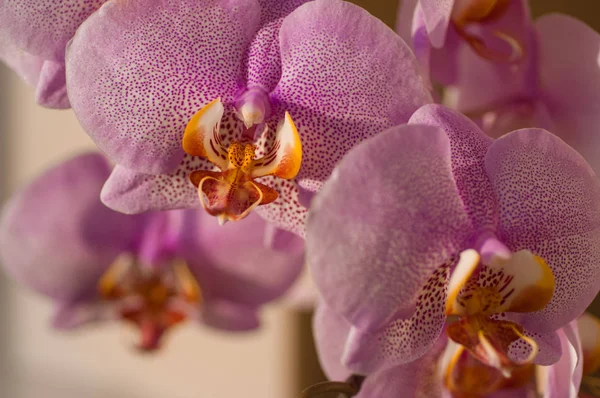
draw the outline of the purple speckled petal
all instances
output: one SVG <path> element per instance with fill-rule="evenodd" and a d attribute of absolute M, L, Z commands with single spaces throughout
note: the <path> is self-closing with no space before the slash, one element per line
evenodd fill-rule
<path fill-rule="evenodd" d="M 461 114 L 440 105 L 426 105 L 421 108 L 411 117 L 409 124 L 424 124 L 438 127 L 445 131 L 450 141 L 452 172 L 463 203 L 478 233 L 483 233 L 487 229 L 495 226 L 496 218 L 496 208 L 491 185 L 485 172 L 484 165 L 484 157 L 493 140 L 488 137 L 471 121 Z"/>
<path fill-rule="evenodd" d="M 407 364 L 390 368 L 382 371 L 377 372 L 368 376 L 361 387 L 360 393 L 356 395 L 356 398 L 394 398 L 403 397 L 426 398 L 440 398 L 443 396 L 442 385 L 440 378 L 438 367 L 438 362 L 446 344 L 447 339 L 443 335 L 437 341 L 433 348 L 423 356 L 417 360 Z"/>
<path fill-rule="evenodd" d="M 450 144 L 443 130 L 427 126 L 407 125 L 394 127 L 360 145 L 346 155 L 322 190 L 313 200 L 307 228 L 307 255 L 317 286 L 329 306 L 356 326 L 364 330 L 374 330 L 382 327 L 395 316 L 407 318 L 413 314 L 418 294 L 434 272 L 462 248 L 473 231 L 459 197 L 450 169 Z"/>
<path fill-rule="evenodd" d="M 580 155 L 555 136 L 542 129 L 523 129 L 501 137 L 492 144 L 485 159 L 485 167 L 496 194 L 500 216 L 498 233 L 501 240 L 514 252 L 523 249 L 531 250 L 546 261 L 554 273 L 556 284 L 555 292 L 549 304 L 542 311 L 523 315 L 524 326 L 535 332 L 551 331 L 563 326 L 582 313 L 597 293 L 600 282 L 600 213 L 597 208 L 600 201 L 600 184 L 593 172 Z"/>
<path fill-rule="evenodd" d="M 69 302 L 96 295 L 96 281 L 121 251 L 127 249 L 135 235 L 137 217 L 124 216 L 105 207 L 99 200 L 99 193 L 103 182 L 110 172 L 110 166 L 100 154 L 87 154 L 75 158 L 50 170 L 12 198 L 4 210 L 0 227 L 0 253 L 4 267 L 15 279 L 37 291 L 60 301 Z"/>
<path fill-rule="evenodd" d="M 407 319 L 398 318 L 388 323 L 385 328 L 372 332 L 361 331 L 356 328 L 351 329 L 343 359 L 343 363 L 352 370 L 359 373 L 369 373 L 383 369 L 408 363 L 419 358 L 432 349 L 443 329 L 446 320 L 445 309 L 449 269 L 453 264 L 448 264 L 447 266 L 438 268 L 429 279 L 417 298 L 416 311 Z"/>
<path fill-rule="evenodd" d="M 85 19 L 101 6 L 107 0 L 1 0 L 0 5 L 0 25 L 2 29 L 2 38 L 29 53 L 50 60 L 64 62 L 65 47 L 74 34 L 76 30 Z"/>
<path fill-rule="evenodd" d="M 552 131 L 576 149 L 587 160 L 597 173 L 600 172 L 600 138 L 597 129 L 600 124 L 600 63 L 598 59 L 600 44 L 600 35 L 582 22 L 565 15 L 554 14 L 541 17 L 536 23 L 536 28 L 539 38 L 539 77 L 541 84 L 541 96 L 547 105 L 555 126 Z"/>
<path fill-rule="evenodd" d="M 558 362 L 546 369 L 544 388 L 542 398 L 577 398 L 582 378 L 583 364 L 583 355 L 577 327 L 577 322 L 575 320 L 558 331 L 561 342 L 563 354 Z"/>
<path fill-rule="evenodd" d="M 205 324 L 220 331 L 245 331 L 255 329 L 260 325 L 256 308 L 254 307 L 219 299 L 213 299 L 204 302 L 202 311 L 199 320 Z"/>
<path fill-rule="evenodd" d="M 187 210 L 184 218 L 182 234 L 179 240 L 178 253 L 187 261 L 190 268 L 197 278 L 206 300 L 220 299 L 249 306 L 257 306 L 280 296 L 292 285 L 302 269 L 304 262 L 304 245 L 302 239 L 288 232 L 282 232 L 278 237 L 277 245 L 270 244 L 271 232 L 267 223 L 258 216 L 253 214 L 242 220 L 220 226 L 214 218 L 202 210 Z"/>
<path fill-rule="evenodd" d="M 211 100 L 220 97 L 223 102 L 232 102 L 244 82 L 244 64 L 247 48 L 257 31 L 260 17 L 260 7 L 255 0 L 183 0 L 176 3 L 167 0 L 111 1 L 104 5 L 101 12 L 93 14 L 77 32 L 67 51 L 67 78 L 69 94 L 74 111 L 87 132 L 102 150 L 118 163 L 137 171 L 154 174 L 172 172 L 181 163 L 184 153 L 180 145 L 184 129 L 191 116 Z"/>
<path fill-rule="evenodd" d="M 351 326 L 346 320 L 333 311 L 325 304 L 325 303 L 320 302 L 315 311 L 313 319 L 313 328 L 315 341 L 315 345 L 317 350 L 319 361 L 325 373 L 330 380 L 339 381 L 345 380 L 351 373 L 347 368 L 343 366 L 341 361 L 347 339 Z"/>
<path fill-rule="evenodd" d="M 432 45 L 437 48 L 441 48 L 444 44 L 453 9 L 454 0 L 421 0 L 419 2 Z"/>
<path fill-rule="evenodd" d="M 36 102 L 44 107 L 56 109 L 66 109 L 70 108 L 70 103 L 67 95 L 65 71 L 65 66 L 63 62 L 45 61 L 41 70 L 38 83 L 36 89 Z"/>
<path fill-rule="evenodd" d="M 316 0 L 299 7 L 285 19 L 280 32 L 282 64 L 282 79 L 272 94 L 272 98 L 281 111 L 288 111 L 296 124 L 301 137 L 303 148 L 303 163 L 297 178 L 299 185 L 315 192 L 329 176 L 334 166 L 350 149 L 361 141 L 397 124 L 404 123 L 419 106 L 431 102 L 431 98 L 419 74 L 416 61 L 408 46 L 392 31 L 380 21 L 356 5 L 338 0 Z"/>

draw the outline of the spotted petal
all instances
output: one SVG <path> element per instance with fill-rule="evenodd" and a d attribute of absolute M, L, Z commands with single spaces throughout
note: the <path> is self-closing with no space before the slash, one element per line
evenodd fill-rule
<path fill-rule="evenodd" d="M 345 157 L 312 203 L 307 235 L 308 262 L 312 269 L 315 281 L 328 305 L 360 329 L 375 330 L 384 326 L 394 318 L 408 318 L 414 313 L 417 297 L 434 271 L 449 261 L 472 233 L 471 225 L 460 200 L 450 167 L 450 143 L 443 131 L 433 127 L 410 125 L 392 128 L 358 146 Z"/>
<path fill-rule="evenodd" d="M 56 300 L 69 303 L 96 296 L 96 282 L 121 251 L 129 249 L 136 234 L 138 217 L 126 216 L 112 211 L 101 204 L 99 195 L 102 184 L 110 172 L 110 166 L 100 154 L 87 154 L 75 158 L 48 171 L 11 199 L 4 210 L 0 227 L 0 252 L 2 263 L 13 277 L 27 286 Z"/>
<path fill-rule="evenodd" d="M 555 292 L 547 306 L 541 311 L 523 315 L 523 324 L 533 331 L 551 331 L 563 326 L 584 311 L 596 294 L 600 278 L 600 184 L 593 172 L 580 155 L 559 139 L 546 131 L 538 129 L 524 129 L 509 134 L 495 141 L 490 148 L 485 160 L 485 167 L 496 195 L 499 208 L 499 235 L 510 250 L 514 252 L 524 249 L 529 250 L 544 260 L 552 270 L 556 283 Z"/>
<path fill-rule="evenodd" d="M 73 109 L 86 131 L 112 159 L 129 168 L 147 173 L 163 173 L 173 171 L 182 160 L 181 140 L 187 123 L 194 113 L 217 97 L 228 103 L 233 101 L 244 80 L 244 58 L 249 44 L 259 28 L 260 8 L 256 1 L 183 0 L 174 4 L 166 0 L 119 1 L 111 0 L 103 7 L 102 12 L 93 14 L 77 32 L 67 51 L 68 87 Z"/>
<path fill-rule="evenodd" d="M 419 74 L 415 58 L 406 44 L 392 31 L 380 21 L 361 8 L 350 3 L 338 0 L 327 1 L 317 0 L 303 5 L 290 14 L 283 22 L 280 33 L 282 65 L 282 77 L 271 96 L 282 112 L 288 111 L 295 123 L 304 149 L 302 166 L 297 178 L 300 186 L 315 192 L 329 176 L 335 164 L 356 144 L 394 125 L 406 122 L 411 114 L 421 105 L 431 102 L 431 98 Z"/>

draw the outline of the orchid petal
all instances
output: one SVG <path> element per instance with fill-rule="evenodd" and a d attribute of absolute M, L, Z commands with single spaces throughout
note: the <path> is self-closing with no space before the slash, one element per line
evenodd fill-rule
<path fill-rule="evenodd" d="M 538 388 L 543 398 L 577 398 L 582 378 L 582 368 L 585 364 L 583 358 L 581 348 L 581 343 L 578 334 L 577 322 L 573 321 L 560 330 L 558 332 L 561 342 L 563 354 L 558 362 L 548 367 L 542 367 L 538 373 Z"/>
<path fill-rule="evenodd" d="M 67 78 L 69 94 L 73 108 L 81 124 L 102 150 L 123 166 L 145 173 L 161 173 L 172 172 L 182 160 L 181 142 L 186 124 L 195 112 L 214 99 L 220 97 L 223 102 L 231 103 L 243 82 L 245 53 L 258 28 L 260 10 L 256 1 L 183 0 L 175 6 L 164 0 L 112 1 L 106 3 L 101 12 L 93 14 L 79 29 L 67 51 Z"/>
<path fill-rule="evenodd" d="M 450 169 L 450 144 L 444 133 L 438 129 L 426 126 L 409 125 L 391 128 L 352 150 L 340 163 L 329 180 L 313 201 L 308 224 L 307 242 L 308 258 L 316 283 L 330 307 L 341 314 L 355 326 L 367 330 L 375 330 L 383 326 L 394 317 L 408 318 L 413 314 L 418 294 L 435 270 L 447 263 L 471 235 L 472 229 L 459 197 Z"/>
<path fill-rule="evenodd" d="M 463 203 L 478 232 L 482 233 L 495 225 L 496 213 L 495 199 L 492 193 L 492 188 L 484 169 L 484 157 L 493 140 L 488 137 L 471 121 L 461 114 L 440 105 L 425 105 L 412 115 L 409 124 L 424 124 L 440 128 L 445 131 L 450 141 L 452 173 Z"/>
<path fill-rule="evenodd" d="M 43 58 L 30 54 L 9 43 L 3 41 L 0 37 L 0 59 L 16 72 L 18 76 L 24 80 L 28 84 L 34 87 L 37 85 L 42 68 L 45 61 Z"/>
<path fill-rule="evenodd" d="M 320 302 L 317 307 L 313 319 L 313 330 L 315 339 L 315 343 L 318 354 L 319 361 L 325 373 L 330 380 L 342 381 L 352 374 L 349 369 L 343 366 L 341 361 L 345 345 L 351 326 L 346 320 L 333 311 L 324 303 Z"/>
<path fill-rule="evenodd" d="M 254 307 L 219 299 L 214 299 L 204 303 L 199 319 L 206 325 L 220 330 L 235 331 L 244 331 L 256 329 L 259 325 L 257 309 Z"/>
<path fill-rule="evenodd" d="M 504 136 L 494 142 L 486 155 L 485 166 L 497 198 L 499 209 L 499 235 L 508 248 L 514 252 L 524 249 L 530 250 L 545 261 L 551 268 L 556 282 L 555 292 L 547 306 L 539 312 L 523 315 L 523 324 L 533 331 L 543 332 L 557 329 L 572 320 L 587 307 L 596 294 L 600 276 L 598 264 L 600 257 L 600 213 L 597 208 L 600 201 L 600 186 L 592 170 L 576 152 L 550 133 L 539 129 L 523 129 Z"/>
<path fill-rule="evenodd" d="M 38 83 L 36 89 L 36 102 L 41 105 L 48 108 L 62 109 L 66 109 L 70 108 L 70 103 L 67 95 L 65 71 L 65 65 L 61 62 L 45 61 L 41 70 Z"/>
<path fill-rule="evenodd" d="M 581 347 L 583 355 L 583 374 L 587 375 L 596 371 L 600 366 L 600 320 L 596 317 L 588 313 L 583 313 L 577 320 L 579 335 L 581 342 Z"/>
<path fill-rule="evenodd" d="M 537 78 L 541 83 L 541 98 L 546 104 L 555 126 L 552 131 L 572 146 L 583 156 L 596 172 L 600 171 L 600 157 L 598 151 L 600 143 L 596 129 L 600 122 L 600 63 L 598 59 L 600 36 L 597 32 L 580 21 L 565 15 L 552 14 L 543 16 L 537 20 L 535 26 L 539 39 L 539 69 Z M 577 75 L 577 79 L 569 78 Z M 569 61 L 577 60 L 576 64 Z"/>
<path fill-rule="evenodd" d="M 271 96 L 282 111 L 288 111 L 298 128 L 304 150 L 303 163 L 297 178 L 300 186 L 315 192 L 330 175 L 334 166 L 353 146 L 393 125 L 406 122 L 411 114 L 421 105 L 431 102 L 431 97 L 419 74 L 415 58 L 406 44 L 392 31 L 381 22 L 359 7 L 348 2 L 337 0 L 328 1 L 318 0 L 301 5 L 284 20 L 280 32 L 282 67 L 281 79 Z"/>
<path fill-rule="evenodd" d="M 63 302 L 70 302 L 95 297 L 97 281 L 119 253 L 129 249 L 136 234 L 136 223 L 139 217 L 126 216 L 112 211 L 101 204 L 98 197 L 102 183 L 109 174 L 110 166 L 100 154 L 87 154 L 75 158 L 52 169 L 40 177 L 13 198 L 4 210 L 0 230 L 0 250 L 4 266 L 13 277 L 33 289 Z"/>
<path fill-rule="evenodd" d="M 395 319 L 387 324 L 383 329 L 374 332 L 362 331 L 354 327 L 351 329 L 343 359 L 343 363 L 355 372 L 366 374 L 386 368 L 408 363 L 419 358 L 431 349 L 442 332 L 446 318 L 445 313 L 446 287 L 448 279 L 448 270 L 452 264 L 436 270 L 422 289 L 416 301 L 416 311 L 407 319 Z"/>
<path fill-rule="evenodd" d="M 424 356 L 413 362 L 403 365 L 390 368 L 369 375 L 362 384 L 360 392 L 355 396 L 358 398 L 392 398 L 402 396 L 420 398 L 440 398 L 444 396 L 442 390 L 442 383 L 440 382 L 438 370 L 438 362 L 441 355 L 447 339 L 442 336 L 438 340 L 432 349 L 429 350 Z"/>
<path fill-rule="evenodd" d="M 446 34 L 449 26 L 455 0 L 420 0 L 420 6 L 422 10 L 427 29 L 432 45 L 437 48 L 441 48 L 444 44 L 446 38 Z"/>
<path fill-rule="evenodd" d="M 18 47 L 29 53 L 49 60 L 60 61 L 64 60 L 65 47 L 74 34 L 76 30 L 86 19 L 90 15 L 100 7 L 106 0 L 71 1 L 67 0 L 5 0 L 0 3 L 0 24 L 5 40 L 14 43 Z"/>
<path fill-rule="evenodd" d="M 291 286 L 300 272 L 304 263 L 304 245 L 301 239 L 288 232 L 281 232 L 277 248 L 266 246 L 268 226 L 261 218 L 252 214 L 234 224 L 219 225 L 212 217 L 201 210 L 196 211 L 188 210 L 183 222 L 182 234 L 179 238 L 179 253 L 187 262 L 190 270 L 197 278 L 204 297 L 207 302 L 216 299 L 255 307 L 280 296 Z"/>

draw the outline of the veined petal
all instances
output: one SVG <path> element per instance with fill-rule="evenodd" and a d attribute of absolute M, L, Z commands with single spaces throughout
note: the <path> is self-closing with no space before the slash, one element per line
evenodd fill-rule
<path fill-rule="evenodd" d="M 128 216 L 114 212 L 102 205 L 99 199 L 99 194 L 102 184 L 110 172 L 110 166 L 100 154 L 91 153 L 74 158 L 49 170 L 12 198 L 4 210 L 0 227 L 0 252 L 2 263 L 14 278 L 37 291 L 65 303 L 96 297 L 96 283 L 120 252 L 129 249 L 136 236 L 140 218 Z"/>
<path fill-rule="evenodd" d="M 459 253 L 472 233 L 472 227 L 464 210 L 450 168 L 450 146 L 446 135 L 439 129 L 427 126 L 405 125 L 392 128 L 356 147 L 340 163 L 329 180 L 312 202 L 307 235 L 307 255 L 316 283 L 329 306 L 341 314 L 354 325 L 364 330 L 375 330 L 382 327 L 395 316 L 407 318 L 414 312 L 418 294 L 436 269 L 450 261 L 454 255 Z"/>
<path fill-rule="evenodd" d="M 187 125 L 184 133 L 182 145 L 185 152 L 189 155 L 203 157 L 224 171 L 228 168 L 229 162 L 226 149 L 222 145 L 220 137 L 220 125 L 224 112 L 224 108 L 219 97 L 206 105 L 191 118 Z"/>
<path fill-rule="evenodd" d="M 336 163 L 356 144 L 396 124 L 405 123 L 413 112 L 420 106 L 431 101 L 431 97 L 419 74 L 417 63 L 408 46 L 392 31 L 380 21 L 361 8 L 350 3 L 338 0 L 327 1 L 318 0 L 306 3 L 286 17 L 280 31 L 282 66 L 282 77 L 272 94 L 273 102 L 278 104 L 279 112 L 288 111 L 296 124 L 304 148 L 303 163 L 297 178 L 301 186 L 316 192 L 330 175 Z"/>
<path fill-rule="evenodd" d="M 535 313 L 523 314 L 522 324 L 533 331 L 543 332 L 553 330 L 571 321 L 587 307 L 597 292 L 597 287 L 600 282 L 600 214 L 599 210 L 600 196 L 600 184 L 591 169 L 577 153 L 552 134 L 540 129 L 522 129 L 504 136 L 494 142 L 486 155 L 485 166 L 494 190 L 499 208 L 499 233 L 507 247 L 514 252 L 525 249 L 544 259 L 553 272 L 556 283 L 556 288 L 551 300 L 545 308 Z"/>
<path fill-rule="evenodd" d="M 251 177 L 260 177 L 272 174 L 278 177 L 286 179 L 291 179 L 295 177 L 300 169 L 302 160 L 302 146 L 298 132 L 289 114 L 286 111 L 284 120 L 278 128 L 274 142 L 269 152 L 261 158 L 254 161 L 250 167 L 252 168 Z"/>
<path fill-rule="evenodd" d="M 259 28 L 260 8 L 256 1 L 183 0 L 173 4 L 166 0 L 119 1 L 111 0 L 97 13 L 93 14 L 77 32 L 67 51 L 67 78 L 69 94 L 74 111 L 86 131 L 104 152 L 123 166 L 142 172 L 154 174 L 172 172 L 182 160 L 181 142 L 186 124 L 192 116 L 207 103 L 220 97 L 224 103 L 232 103 L 244 80 L 244 60 L 248 46 Z"/>
<path fill-rule="evenodd" d="M 75 1 L 67 0 L 5 0 L 0 3 L 0 24 L 4 38 L 28 53 L 50 60 L 59 61 L 64 61 L 65 48 L 67 43 L 73 36 L 78 28 L 86 19 L 90 15 L 100 7 L 107 0 L 79 0 Z"/>

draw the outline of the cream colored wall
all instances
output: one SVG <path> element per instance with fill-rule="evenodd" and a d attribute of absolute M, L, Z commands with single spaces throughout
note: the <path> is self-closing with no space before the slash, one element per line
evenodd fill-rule
<path fill-rule="evenodd" d="M 123 325 L 106 325 L 68 333 L 51 330 L 47 322 L 52 310 L 48 300 L 6 281 L 0 286 L 0 398 L 223 398 L 246 396 L 265 398 L 282 398 L 296 396 L 292 344 L 295 335 L 289 326 L 294 324 L 292 315 L 277 309 L 270 309 L 264 313 L 264 326 L 260 331 L 249 334 L 220 334 L 195 325 L 188 325 L 173 332 L 162 352 L 156 355 L 140 356 L 131 349 L 133 334 Z M 0 92 L 2 106 L 0 153 L 4 183 L 3 196 L 24 184 L 47 167 L 94 145 L 80 128 L 71 111 L 51 111 L 34 105 L 33 91 L 0 65 Z"/>

